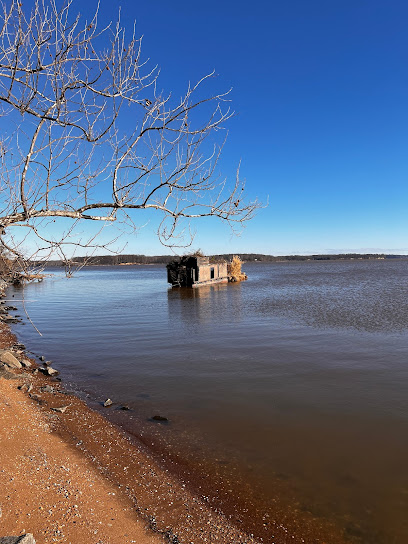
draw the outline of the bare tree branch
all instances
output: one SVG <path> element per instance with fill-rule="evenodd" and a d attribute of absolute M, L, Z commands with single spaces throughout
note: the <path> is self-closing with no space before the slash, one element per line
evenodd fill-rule
<path fill-rule="evenodd" d="M 226 136 L 219 133 L 233 114 L 229 105 L 229 93 L 204 95 L 206 84 L 215 74 L 207 74 L 194 85 L 190 85 L 179 100 L 157 91 L 158 68 L 149 70 L 141 58 L 141 41 L 134 32 L 128 39 L 120 22 L 99 29 L 97 10 L 90 23 L 72 15 L 72 0 L 58 8 L 54 0 L 37 0 L 31 12 L 26 14 L 20 2 L 12 0 L 1 5 L 0 33 L 0 223 L 4 237 L 10 236 L 10 228 L 27 225 L 36 236 L 54 250 L 64 244 L 82 244 L 71 230 L 59 240 L 52 240 L 42 232 L 42 218 L 65 218 L 73 221 L 134 222 L 131 213 L 135 210 L 156 210 L 164 218 L 158 234 L 163 243 L 177 242 L 178 224 L 195 218 L 214 216 L 230 224 L 241 225 L 252 217 L 260 204 L 244 200 L 244 185 L 238 173 L 232 186 L 215 173 Z"/>

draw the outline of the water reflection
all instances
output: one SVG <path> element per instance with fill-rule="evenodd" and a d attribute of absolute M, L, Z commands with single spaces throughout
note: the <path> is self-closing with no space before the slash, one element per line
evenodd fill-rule
<path fill-rule="evenodd" d="M 220 314 L 224 313 L 225 317 L 228 322 L 236 322 L 241 320 L 242 316 L 242 284 L 214 284 L 212 285 L 206 285 L 195 288 L 170 288 L 167 293 L 168 299 L 168 315 L 170 321 L 175 327 L 178 322 L 183 322 L 188 328 L 209 324 L 219 320 Z"/>

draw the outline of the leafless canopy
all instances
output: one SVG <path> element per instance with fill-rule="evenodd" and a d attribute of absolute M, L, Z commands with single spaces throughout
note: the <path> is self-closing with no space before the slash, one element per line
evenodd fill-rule
<path fill-rule="evenodd" d="M 258 206 L 256 202 L 246 203 L 243 198 L 244 187 L 238 176 L 230 185 L 216 175 L 216 168 L 225 137 L 220 131 L 232 114 L 226 94 L 205 96 L 205 85 L 213 74 L 203 77 L 197 84 L 189 86 L 180 100 L 158 91 L 158 69 L 150 69 L 141 56 L 141 41 L 134 32 L 128 39 L 119 21 L 104 28 L 99 28 L 97 11 L 92 20 L 84 22 L 80 16 L 72 17 L 71 0 L 59 9 L 52 0 L 37 0 L 31 13 L 25 13 L 21 3 L 14 1 L 2 5 L 0 24 L 0 221 L 3 243 L 11 246 L 12 226 L 23 226 L 54 250 L 65 243 L 83 243 L 74 237 L 74 226 L 79 221 L 132 221 L 132 210 L 154 209 L 163 215 L 159 235 L 163 243 L 171 244 L 177 234 L 176 228 L 181 220 L 209 216 L 215 216 L 232 224 L 249 220 Z M 60 239 L 50 236 L 49 221 L 66 217 L 72 224 Z"/>

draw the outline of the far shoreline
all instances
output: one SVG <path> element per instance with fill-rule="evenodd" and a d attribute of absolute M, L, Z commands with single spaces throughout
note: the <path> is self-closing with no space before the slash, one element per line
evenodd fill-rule
<path fill-rule="evenodd" d="M 261 264 L 315 262 L 326 262 L 362 261 L 403 260 L 408 259 L 408 255 L 390 254 L 361 254 L 357 253 L 341 254 L 290 255 L 278 256 L 262 254 L 246 253 L 231 253 L 229 254 L 218 254 L 209 256 L 214 262 L 221 261 L 230 261 L 236 254 L 244 263 Z M 89 257 L 75 257 L 74 259 L 65 261 L 60 260 L 30 261 L 31 266 L 44 268 L 55 267 L 70 269 L 91 267 L 114 266 L 165 266 L 176 258 L 174 255 L 160 255 L 156 256 L 142 255 L 122 255 L 104 255 Z"/>

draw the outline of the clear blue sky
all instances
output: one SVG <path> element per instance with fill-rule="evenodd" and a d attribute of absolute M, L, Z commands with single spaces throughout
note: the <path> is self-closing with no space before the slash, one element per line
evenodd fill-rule
<path fill-rule="evenodd" d="M 130 29 L 133 19 L 137 22 L 137 33 L 144 35 L 143 55 L 161 67 L 160 85 L 180 95 L 186 84 L 215 69 L 219 76 L 215 84 L 219 91 L 232 87 L 233 107 L 238 114 L 229 124 L 230 134 L 221 164 L 222 172 L 233 177 L 238 162 L 242 159 L 242 174 L 247 180 L 248 195 L 269 203 L 246 228 L 240 237 L 231 237 L 229 229 L 217 220 L 195 222 L 197 234 L 193 247 L 212 253 L 235 251 L 278 254 L 358 251 L 364 252 L 379 251 L 408 253 L 408 160 L 408 57 L 408 2 L 400 0 L 350 0 L 212 1 L 199 2 L 175 1 L 138 2 L 122 0 L 122 18 Z M 153 218 L 128 245 L 125 252 L 155 254 L 167 253 L 154 237 L 155 223 Z M 112 2 L 101 0 L 101 11 L 105 20 L 115 19 L 117 10 Z M 89 14 L 96 4 L 86 0 L 81 2 L 74 1 L 73 9 Z"/>

